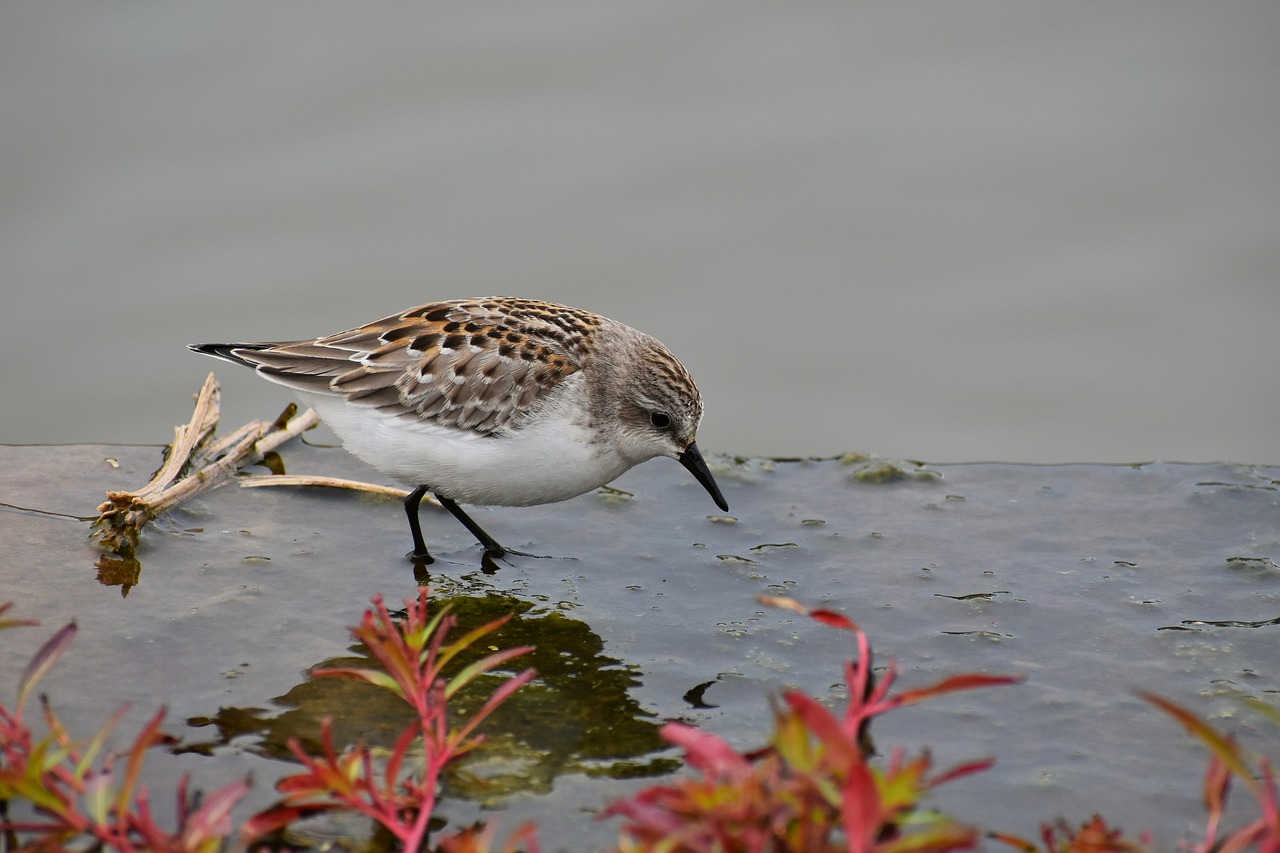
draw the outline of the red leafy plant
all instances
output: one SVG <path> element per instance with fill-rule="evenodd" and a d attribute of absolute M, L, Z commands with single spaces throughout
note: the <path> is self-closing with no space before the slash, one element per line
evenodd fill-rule
<path fill-rule="evenodd" d="M 489 622 L 446 642 L 457 621 L 447 606 L 430 613 L 425 587 L 416 600 L 407 601 L 404 619 L 394 620 L 379 595 L 352 633 L 381 665 L 381 669 L 321 669 L 311 674 L 359 680 L 391 691 L 412 706 L 417 719 L 404 730 L 379 769 L 369 747 L 359 743 L 340 755 L 335 753 L 328 719 L 322 729 L 323 755 L 309 756 L 295 738 L 289 746 L 306 770 L 279 780 L 276 787 L 284 796 L 279 803 L 250 819 L 241 832 L 247 843 L 308 816 L 332 810 L 352 811 L 372 819 L 409 851 L 426 849 L 429 823 L 436 803 L 440 777 L 446 765 L 479 746 L 483 739 L 474 729 L 514 692 L 535 677 L 534 669 L 526 669 L 503 682 L 472 716 L 456 727 L 450 725 L 447 702 L 466 685 L 532 649 L 528 646 L 499 650 L 465 666 L 448 679 L 443 671 L 456 656 L 508 622 L 510 615 Z M 440 841 L 440 849 L 458 853 L 489 850 L 494 835 L 490 827 L 474 827 Z M 524 826 L 509 839 L 503 850 L 514 850 L 520 842 L 535 853 L 538 845 L 531 826 Z"/>
<path fill-rule="evenodd" d="M 979 760 L 935 774 L 928 752 L 910 758 L 896 749 L 882 767 L 873 762 L 868 723 L 882 713 L 956 691 L 1015 682 L 1015 678 L 969 674 L 947 678 L 929 687 L 889 694 L 897 673 L 891 664 L 876 682 L 866 635 L 844 616 L 782 599 L 766 600 L 854 634 L 859 657 L 843 666 L 850 699 L 840 716 L 798 690 L 786 693 L 775 707 L 775 730 L 768 745 L 740 754 L 720 738 L 675 722 L 663 728 L 664 737 L 687 751 L 686 763 L 701 776 L 657 785 L 610 806 L 604 814 L 625 817 L 617 851 L 706 851 L 853 851 L 857 853 L 908 853 L 962 849 L 976 845 L 980 831 L 920 806 L 923 798 L 941 783 L 986 769 L 991 761 Z M 294 741 L 290 746 L 306 769 L 277 783 L 284 798 L 241 828 L 240 844 L 257 847 L 264 836 L 310 815 L 333 810 L 362 814 L 381 826 L 406 850 L 428 850 L 428 827 L 443 768 L 481 743 L 475 727 L 535 674 L 528 669 L 505 681 L 471 717 L 451 727 L 447 703 L 459 690 L 482 675 L 499 670 L 529 647 L 494 652 L 446 678 L 443 670 L 462 652 L 507 622 L 500 618 L 446 642 L 457 621 L 447 607 L 430 614 L 424 589 L 398 621 L 377 597 L 354 632 L 384 669 L 321 669 L 314 674 L 356 679 L 388 689 L 409 703 L 417 716 L 384 760 L 360 743 L 337 755 L 329 726 L 323 726 L 321 757 L 311 757 Z M 0 849 L 212 852 L 227 848 L 232 831 L 229 813 L 249 789 L 247 780 L 232 782 L 204 798 L 190 792 L 185 776 L 176 791 L 176 822 L 171 832 L 158 826 L 141 773 L 146 752 L 175 741 L 160 731 L 165 711 L 156 712 L 125 751 L 109 754 L 106 743 L 129 709 L 121 708 L 87 741 L 74 740 L 43 696 L 40 701 L 48 734 L 37 738 L 24 715 L 36 687 L 74 639 L 74 622 L 61 629 L 36 653 L 21 677 L 15 709 L 0 705 Z M 1187 846 L 1196 853 L 1280 852 L 1280 798 L 1275 771 L 1267 757 L 1255 757 L 1193 713 L 1154 694 L 1140 694 L 1179 722 L 1212 751 L 1203 787 L 1208 820 L 1202 841 Z M 1041 847 L 1015 836 L 990 836 L 1027 853 L 1144 853 L 1153 849 L 1148 835 L 1134 841 L 1098 816 L 1075 829 L 1062 822 L 1042 828 Z M 442 853 L 538 850 L 535 828 L 525 824 L 496 849 L 494 826 L 477 825 L 433 841 Z M 1260 817 L 1229 833 L 1220 829 L 1233 779 L 1247 787 L 1259 805 Z M 11 821 L 5 807 L 11 802 L 31 805 L 35 817 Z M 0 603 L 0 628 L 36 623 L 3 618 L 10 605 Z"/>
<path fill-rule="evenodd" d="M 1268 853 L 1280 853 L 1280 796 L 1278 792 L 1276 771 L 1267 756 L 1251 756 L 1230 736 L 1219 732 L 1198 716 L 1174 702 L 1149 692 L 1138 691 L 1138 695 L 1170 715 L 1210 750 L 1211 754 L 1203 785 L 1203 796 L 1208 815 L 1205 833 L 1201 842 L 1191 848 L 1198 853 L 1236 853 L 1243 850 L 1252 849 Z M 1260 817 L 1220 838 L 1219 833 L 1233 778 L 1239 779 L 1253 795 L 1259 807 Z M 1280 721 L 1280 717 L 1274 709 L 1256 705 L 1257 709 Z"/>
<path fill-rule="evenodd" d="M 1201 790 L 1207 814 L 1205 831 L 1200 842 L 1186 844 L 1185 849 L 1191 853 L 1238 853 L 1254 849 L 1260 853 L 1280 853 L 1280 797 L 1275 770 L 1267 756 L 1252 756 L 1231 737 L 1213 728 L 1202 718 L 1180 705 L 1153 693 L 1139 690 L 1138 695 L 1174 718 L 1212 752 Z M 994 833 L 994 838 L 1027 853 L 1141 853 L 1151 853 L 1155 848 L 1149 833 L 1143 833 L 1139 839 L 1128 838 L 1098 815 L 1075 829 L 1062 822 L 1042 827 L 1040 848 L 1026 838 Z M 1259 818 L 1223 835 L 1221 830 L 1233 778 L 1240 780 L 1253 795 L 1259 807 Z M 1255 705 L 1256 709 L 1280 722 L 1280 714 L 1268 707 Z"/>
<path fill-rule="evenodd" d="M 1145 835 L 1140 841 L 1126 838 L 1121 829 L 1111 827 L 1100 815 L 1094 815 L 1091 820 L 1076 828 L 1071 827 L 1064 820 L 1042 826 L 1041 837 L 1046 853 L 1150 853 L 1153 849 L 1150 837 Z M 993 838 L 1017 848 L 1025 853 L 1039 853 L 1035 844 L 1019 837 L 1001 834 L 993 834 Z"/>
<path fill-rule="evenodd" d="M 0 702 L 0 808 L 11 802 L 27 802 L 34 808 L 34 818 L 10 821 L 7 810 L 0 811 L 0 829 L 4 834 L 4 847 L 43 850 L 94 847 L 126 851 L 182 851 L 186 853 L 215 853 L 231 831 L 230 811 L 249 789 L 247 780 L 234 781 L 202 799 L 188 790 L 188 778 L 183 776 L 176 793 L 176 827 L 171 832 L 160 827 L 151 808 L 148 788 L 139 781 L 146 752 L 154 747 L 174 743 L 174 739 L 160 731 L 165 709 L 152 716 L 128 748 L 119 754 L 106 752 L 107 740 L 130 708 L 126 706 L 114 713 L 88 741 L 75 742 L 44 696 L 40 698 L 47 734 L 38 738 L 25 719 L 28 702 L 38 683 L 70 645 L 78 630 L 71 622 L 53 635 L 31 660 L 20 679 L 17 702 L 12 710 Z M 32 622 L 0 619 L 0 627 L 36 624 Z M 0 604 L 0 617 L 12 605 Z"/>
<path fill-rule="evenodd" d="M 322 730 L 322 756 L 308 756 L 295 739 L 289 745 L 306 769 L 279 781 L 282 801 L 253 817 L 241 828 L 240 841 L 247 846 L 307 816 L 337 809 L 364 815 L 386 830 L 406 850 L 427 850 L 428 828 L 444 767 L 483 742 L 475 729 L 491 712 L 536 674 L 530 668 L 504 681 L 475 713 L 455 727 L 450 722 L 447 703 L 456 693 L 482 675 L 495 671 L 531 647 L 500 650 L 468 664 L 447 679 L 443 671 L 454 658 L 508 621 L 508 615 L 448 640 L 457 618 L 445 607 L 430 613 L 426 588 L 407 603 L 403 620 L 394 619 L 378 596 L 353 632 L 383 668 L 316 670 L 315 675 L 356 679 L 388 689 L 411 705 L 417 717 L 399 738 L 385 761 L 375 762 L 373 750 L 360 743 L 337 755 L 327 719 Z M 106 742 L 129 708 L 119 710 L 85 743 L 76 743 L 42 696 L 47 735 L 37 739 L 24 716 L 32 691 L 70 644 L 77 630 L 73 622 L 56 633 L 36 654 L 21 677 L 15 710 L 0 705 L 0 849 L 56 850 L 73 848 L 194 853 L 213 853 L 226 847 L 232 834 L 230 812 L 250 788 L 247 780 L 234 781 L 203 798 L 189 792 L 185 776 L 177 789 L 177 828 L 169 833 L 157 825 L 146 786 L 140 782 L 145 755 L 152 747 L 171 745 L 177 740 L 160 731 L 165 711 L 158 711 L 124 752 L 106 754 Z M 478 824 L 436 841 L 442 853 L 483 853 L 492 849 L 538 851 L 533 825 L 520 827 L 501 848 L 495 848 L 493 827 Z M 29 803 L 37 817 L 30 820 L 9 820 L 8 803 Z M 0 628 L 35 623 L 3 619 L 9 604 L 0 605 Z"/>
<path fill-rule="evenodd" d="M 1018 678 L 972 674 L 950 677 L 931 686 L 889 695 L 897 673 L 892 663 L 877 683 L 873 677 L 871 651 L 866 635 L 845 617 L 831 611 L 806 608 L 793 600 L 769 597 L 761 601 L 803 613 L 822 623 L 854 633 L 858 656 L 843 667 L 850 698 L 842 715 L 836 715 L 812 697 L 798 691 L 787 691 L 775 709 L 774 733 L 767 747 L 742 755 L 718 737 L 678 722 L 663 726 L 662 737 L 686 750 L 686 764 L 701 775 L 651 787 L 609 806 L 604 814 L 625 817 L 618 848 L 623 853 L 752 853 L 770 851 L 850 851 L 854 853 L 897 853 L 957 850 L 975 846 L 980 831 L 920 806 L 921 799 L 939 784 L 989 768 L 990 760 L 975 761 L 935 774 L 928 752 L 910 758 L 896 749 L 883 767 L 873 763 L 868 728 L 869 720 L 888 711 L 956 691 L 1014 683 Z"/>

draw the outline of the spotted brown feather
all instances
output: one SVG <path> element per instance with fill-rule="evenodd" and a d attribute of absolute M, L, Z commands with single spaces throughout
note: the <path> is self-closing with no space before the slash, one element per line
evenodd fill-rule
<path fill-rule="evenodd" d="M 376 408 L 395 417 L 428 420 L 436 424 L 490 434 L 519 427 L 558 384 L 581 369 L 590 356 L 589 333 L 599 325 L 599 319 L 586 311 L 521 299 L 487 299 L 429 303 L 357 328 L 312 340 L 238 346 L 231 353 L 262 374 L 297 390 L 340 396 L 354 404 Z"/>

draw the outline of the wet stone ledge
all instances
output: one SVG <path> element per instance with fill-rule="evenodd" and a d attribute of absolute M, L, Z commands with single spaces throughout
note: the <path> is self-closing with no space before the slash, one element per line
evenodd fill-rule
<path fill-rule="evenodd" d="M 614 826 L 589 820 L 588 812 L 672 771 L 677 754 L 655 736 L 660 721 L 677 718 L 712 730 L 743 746 L 761 743 L 769 724 L 768 697 L 789 685 L 836 699 L 842 661 L 852 654 L 847 636 L 755 602 L 759 594 L 784 595 L 845 613 L 868 632 L 879 662 L 896 660 L 907 688 L 959 671 L 1025 675 L 1019 686 L 965 694 L 887 716 L 874 735 L 881 748 L 931 746 L 940 765 L 995 755 L 994 769 L 940 790 L 938 806 L 986 826 L 1026 834 L 1059 814 L 1080 821 L 1096 810 L 1171 845 L 1196 814 L 1205 755 L 1172 721 L 1133 695 L 1132 687 L 1158 692 L 1219 723 L 1251 748 L 1280 756 L 1280 730 L 1248 704 L 1280 705 L 1280 467 L 1220 464 L 1062 465 L 923 465 L 852 457 L 789 461 L 709 459 L 732 510 L 721 514 L 687 473 L 667 459 L 646 463 L 606 489 L 556 506 L 475 510 L 476 520 L 505 545 L 545 557 L 513 557 L 494 575 L 480 571 L 480 548 L 451 516 L 424 505 L 422 527 L 438 559 L 428 578 L 438 601 L 452 600 L 465 621 L 518 613 L 497 642 L 535 645 L 540 679 L 517 695 L 490 727 L 493 749 L 470 768 L 490 785 L 450 780 L 445 817 L 457 822 L 501 813 L 503 827 L 552 814 L 573 819 L 542 822 L 546 849 L 599 849 L 614 839 Z M 170 789 L 184 771 L 206 789 L 252 772 L 255 782 L 244 813 L 274 801 L 273 781 L 294 769 L 282 745 L 290 736 L 313 739 L 324 715 L 336 717 L 339 739 L 391 737 L 405 719 L 402 710 L 348 682 L 319 683 L 305 674 L 316 665 L 350 665 L 357 654 L 347 632 L 376 592 L 395 602 L 414 595 L 421 578 L 405 558 L 410 542 L 400 503 L 391 497 L 315 488 L 239 489 L 234 482 L 185 503 L 147 526 L 130 561 L 104 559 L 89 537 L 89 521 L 107 491 L 138 489 L 162 463 L 158 446 L 0 446 L 0 599 L 15 602 L 11 617 L 40 619 L 41 627 L 5 631 L 0 684 L 10 701 L 22 668 L 46 636 L 72 618 L 80 637 L 42 685 L 73 731 L 89 733 L 119 704 L 135 703 L 122 729 L 129 735 L 161 703 L 180 746 L 148 763 L 149 784 Z M 384 482 L 340 450 L 291 441 L 274 470 Z"/>

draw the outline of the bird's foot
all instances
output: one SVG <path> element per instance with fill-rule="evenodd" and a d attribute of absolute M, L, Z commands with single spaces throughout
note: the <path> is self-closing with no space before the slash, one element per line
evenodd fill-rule
<path fill-rule="evenodd" d="M 435 562 L 435 558 L 432 557 L 430 553 L 425 550 L 420 551 L 415 549 L 409 552 L 405 555 L 407 559 L 416 565 L 426 566 Z"/>
<path fill-rule="evenodd" d="M 481 561 L 482 571 L 487 574 L 495 574 L 500 567 L 498 561 L 509 564 L 508 557 L 521 557 L 535 559 L 559 559 L 553 555 L 539 555 L 503 547 L 493 548 L 489 547 L 484 550 Z"/>

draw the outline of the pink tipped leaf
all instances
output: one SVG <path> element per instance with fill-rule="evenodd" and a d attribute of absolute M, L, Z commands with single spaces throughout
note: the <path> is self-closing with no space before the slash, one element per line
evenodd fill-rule
<path fill-rule="evenodd" d="M 1023 676 L 992 676 L 977 674 L 963 674 L 946 678 L 928 687 L 904 691 L 887 699 L 885 710 L 911 705 L 945 694 L 980 688 L 1017 684 L 1023 680 Z"/>
<path fill-rule="evenodd" d="M 35 620 L 20 620 L 0 618 L 0 629 L 18 627 L 24 627 L 35 626 L 40 623 Z M 0 617 L 12 607 L 15 602 L 9 601 L 0 604 Z"/>
<path fill-rule="evenodd" d="M 1205 849 L 1211 849 L 1217 836 L 1218 828 L 1226 806 L 1229 793 L 1231 774 L 1226 765 L 1215 755 L 1211 755 L 1209 763 L 1206 769 L 1203 787 L 1203 799 L 1208 813 L 1205 834 Z"/>
<path fill-rule="evenodd" d="M 849 767 L 841 799 L 841 819 L 844 827 L 850 853 L 868 853 L 873 850 L 885 817 L 879 792 L 870 769 L 861 761 Z"/>
<path fill-rule="evenodd" d="M 846 616 L 838 612 L 826 609 L 816 608 L 809 611 L 809 616 L 819 623 L 842 630 L 856 633 L 860 630 L 856 624 Z"/>
<path fill-rule="evenodd" d="M 1280 831 L 1274 826 L 1268 826 L 1260 819 L 1235 831 L 1213 846 L 1205 849 L 1218 853 L 1244 853 L 1244 851 L 1260 851 L 1260 853 L 1276 853 L 1280 848 Z"/>
<path fill-rule="evenodd" d="M 751 771 L 749 762 L 719 737 L 682 723 L 671 722 L 662 726 L 659 732 L 663 739 L 687 752 L 687 762 L 705 775 L 712 776 L 736 776 Z"/>
<path fill-rule="evenodd" d="M 506 614 L 478 627 L 472 629 L 442 648 L 438 661 L 437 666 L 443 668 L 455 656 L 462 651 L 472 646 L 482 638 L 497 630 L 510 621 L 514 614 Z"/>
<path fill-rule="evenodd" d="M 533 679 L 536 675 L 536 671 L 531 668 L 523 671 L 505 682 L 496 689 L 485 702 L 450 739 L 450 745 L 455 748 L 459 747 L 481 722 L 486 718 L 500 705 L 515 692 Z"/>
<path fill-rule="evenodd" d="M 241 842 L 247 847 L 262 837 L 321 813 L 340 808 L 336 802 L 295 805 L 277 804 L 254 815 L 241 826 L 240 833 Z"/>
<path fill-rule="evenodd" d="M 792 598 L 783 596 L 759 595 L 755 599 L 763 605 L 785 610 L 808 616 L 823 624 L 843 630 L 854 632 L 859 630 L 856 624 L 846 616 L 838 612 L 822 608 L 810 608 L 796 600 Z"/>
<path fill-rule="evenodd" d="M 995 764 L 995 760 L 991 758 L 974 760 L 956 765 L 933 777 L 929 781 L 929 787 L 935 787 L 960 778 L 989 770 Z"/>
<path fill-rule="evenodd" d="M 412 724 L 407 726 L 395 743 L 386 762 L 384 773 L 386 791 L 392 791 L 400 778 L 401 767 L 418 733 L 417 725 Z"/>
<path fill-rule="evenodd" d="M 811 697 L 799 691 L 789 691 L 784 694 L 784 699 L 791 708 L 803 721 L 806 726 L 833 755 L 832 756 L 842 766 L 862 763 L 862 753 L 856 741 L 856 731 L 850 732 L 827 708 Z"/>
<path fill-rule="evenodd" d="M 153 746 L 176 743 L 176 738 L 159 731 L 167 709 L 161 706 L 139 733 L 128 751 L 125 774 L 118 788 L 116 802 L 116 814 L 122 816 L 128 814 L 128 806 L 139 790 L 142 768 L 148 750 Z"/>
<path fill-rule="evenodd" d="M 397 695 L 401 695 L 400 685 L 393 677 L 383 670 L 347 668 L 312 669 L 309 674 L 314 677 L 333 677 L 360 681 L 389 690 Z"/>
<path fill-rule="evenodd" d="M 1175 703 L 1156 694 L 1137 689 L 1136 694 L 1148 702 L 1163 710 L 1175 719 L 1191 734 L 1207 746 L 1231 772 L 1237 775 L 1257 793 L 1258 789 L 1251 770 L 1243 759 L 1239 746 L 1232 740 L 1224 736 L 1192 712 Z"/>
<path fill-rule="evenodd" d="M 446 687 L 446 698 L 451 698 L 460 689 L 480 675 L 492 670 L 510 660 L 530 652 L 535 648 L 532 646 L 521 646 L 496 652 L 469 664 L 456 674 L 448 683 Z"/>
<path fill-rule="evenodd" d="M 225 785 L 206 796 L 200 807 L 190 815 L 183 832 L 183 846 L 188 850 L 217 850 L 221 848 L 221 841 L 231 834 L 231 811 L 247 794 L 251 786 L 246 778 Z"/>
<path fill-rule="evenodd" d="M 76 623 L 72 621 L 63 627 L 50 638 L 31 659 L 20 678 L 17 705 L 19 716 L 30 693 L 65 651 L 74 638 L 78 630 Z"/>

